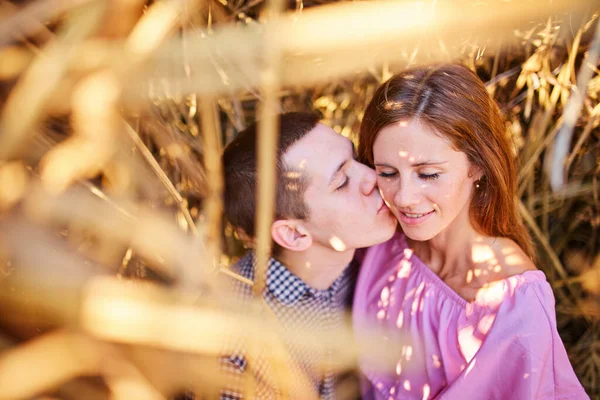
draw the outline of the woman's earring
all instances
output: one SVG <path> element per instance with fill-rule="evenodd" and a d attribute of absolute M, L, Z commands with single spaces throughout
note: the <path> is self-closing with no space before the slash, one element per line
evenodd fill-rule
<path fill-rule="evenodd" d="M 476 188 L 480 188 L 480 182 L 481 181 L 477 180 L 475 186 Z"/>

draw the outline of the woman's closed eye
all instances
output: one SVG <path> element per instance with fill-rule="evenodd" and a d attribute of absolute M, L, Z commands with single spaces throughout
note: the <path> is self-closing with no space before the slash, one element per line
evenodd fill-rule
<path fill-rule="evenodd" d="M 393 177 L 397 175 L 397 172 L 385 172 L 381 171 L 376 174 L 379 176 L 385 178 L 389 178 Z"/>
<path fill-rule="evenodd" d="M 426 174 L 420 173 L 419 176 L 420 179 L 427 180 L 433 180 L 438 178 L 440 174 L 438 173 Z"/>

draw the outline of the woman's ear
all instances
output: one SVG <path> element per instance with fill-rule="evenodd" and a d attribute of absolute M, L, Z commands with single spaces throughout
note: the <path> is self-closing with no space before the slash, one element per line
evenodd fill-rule
<path fill-rule="evenodd" d="M 483 172 L 479 166 L 472 164 L 469 167 L 468 177 L 473 179 L 474 182 L 480 180 L 483 176 Z"/>
<path fill-rule="evenodd" d="M 280 246 L 288 250 L 295 251 L 306 251 L 312 244 L 312 237 L 308 231 L 302 226 L 301 221 L 295 220 L 277 220 L 272 223 L 271 233 L 272 239 Z"/>

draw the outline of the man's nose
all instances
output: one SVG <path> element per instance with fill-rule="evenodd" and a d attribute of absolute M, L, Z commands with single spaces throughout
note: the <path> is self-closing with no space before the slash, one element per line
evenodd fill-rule
<path fill-rule="evenodd" d="M 368 166 L 361 164 L 361 168 L 362 176 L 360 184 L 360 189 L 362 194 L 366 196 L 370 195 L 376 187 L 376 172 Z"/>

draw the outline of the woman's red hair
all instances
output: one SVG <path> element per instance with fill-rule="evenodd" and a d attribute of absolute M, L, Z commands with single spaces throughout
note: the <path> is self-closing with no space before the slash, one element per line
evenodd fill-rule
<path fill-rule="evenodd" d="M 518 214 L 516 193 L 517 187 L 516 168 L 510 141 L 497 105 L 477 75 L 464 66 L 453 64 L 445 64 L 434 66 L 423 66 L 410 69 L 396 75 L 379 87 L 366 109 L 361 126 L 359 141 L 359 159 L 373 168 L 373 145 L 381 129 L 395 122 L 416 120 L 449 140 L 455 149 L 465 153 L 472 165 L 477 166 L 482 173 L 478 188 L 474 188 L 470 211 L 470 218 L 476 228 L 488 236 L 509 238 L 516 242 L 530 258 L 535 258 L 532 241 Z"/>

